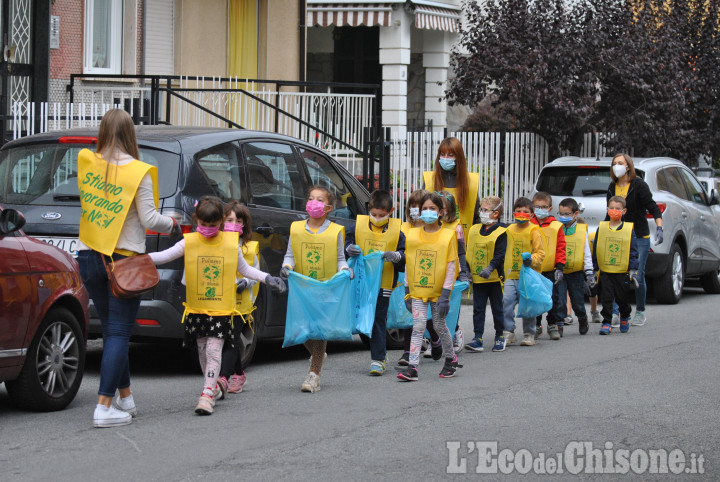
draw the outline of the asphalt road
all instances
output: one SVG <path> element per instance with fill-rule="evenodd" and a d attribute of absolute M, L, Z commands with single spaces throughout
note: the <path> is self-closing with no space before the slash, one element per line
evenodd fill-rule
<path fill-rule="evenodd" d="M 45 414 L 19 411 L 12 407 L 4 387 L 0 386 L 0 479 L 5 480 L 279 480 L 434 480 L 450 477 L 516 480 L 527 468 L 530 479 L 580 479 L 600 477 L 583 471 L 586 467 L 608 470 L 604 452 L 594 459 L 585 455 L 592 448 L 606 451 L 615 468 L 628 473 L 622 477 L 631 480 L 677 477 L 653 474 L 652 456 L 658 471 L 704 472 L 703 478 L 720 479 L 720 388 L 718 360 L 720 297 L 689 289 L 678 306 L 649 305 L 647 326 L 632 328 L 629 334 L 598 335 L 599 325 L 591 324 L 590 334 L 579 336 L 576 323 L 566 328 L 565 338 L 553 342 L 544 334 L 535 347 L 510 346 L 505 353 L 460 353 L 462 368 L 455 379 L 439 379 L 441 362 L 422 360 L 419 383 L 398 383 L 393 367 L 384 377 L 368 377 L 369 355 L 360 342 L 332 343 L 322 377 L 322 391 L 311 395 L 298 390 L 307 369 L 307 353 L 300 347 L 282 350 L 279 342 L 261 344 L 256 362 L 247 370 L 247 390 L 218 403 L 212 417 L 199 417 L 192 412 L 202 385 L 202 377 L 176 346 L 133 344 L 131 350 L 132 386 L 140 413 L 131 425 L 112 429 L 93 429 L 92 418 L 98 384 L 100 342 L 92 342 L 87 361 L 88 368 L 78 396 L 65 411 Z M 473 309 L 463 306 L 460 325 L 470 334 Z M 503 459 L 495 469 L 485 454 L 495 446 Z M 561 475 L 541 475 L 537 470 L 555 471 L 559 452 L 564 457 Z M 672 460 L 664 466 L 661 453 L 648 450 L 664 450 Z M 495 474 L 478 475 L 475 469 L 486 467 Z M 394 363 L 401 353 L 395 350 L 388 355 Z M 676 463 L 681 454 L 687 464 Z"/>

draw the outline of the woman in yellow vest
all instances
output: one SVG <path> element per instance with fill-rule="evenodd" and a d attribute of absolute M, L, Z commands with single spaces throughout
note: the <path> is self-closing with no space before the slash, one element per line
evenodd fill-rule
<path fill-rule="evenodd" d="M 282 293 L 287 289 L 283 280 L 249 266 L 244 257 L 238 233 L 218 230 L 224 219 L 222 200 L 213 196 L 204 196 L 197 204 L 193 219 L 197 224 L 197 232 L 186 234 L 183 240 L 163 251 L 149 254 L 155 264 L 160 265 L 184 256 L 185 270 L 182 281 L 186 286 L 186 308 L 183 316 L 186 338 L 196 340 L 200 363 L 204 376 L 204 386 L 194 413 L 201 415 L 212 415 L 215 402 L 215 392 L 220 371 L 221 355 L 224 341 L 233 339 L 233 316 L 241 314 L 236 305 L 236 273 L 253 280 L 262 282 Z"/>
<path fill-rule="evenodd" d="M 418 381 L 419 356 L 426 327 L 426 317 L 429 303 L 431 309 L 434 327 L 440 337 L 445 361 L 440 377 L 447 378 L 454 377 L 458 364 L 457 355 L 453 352 L 452 337 L 445 322 L 450 306 L 450 296 L 454 284 L 457 260 L 457 241 L 454 232 L 441 226 L 440 219 L 444 212 L 443 199 L 437 193 L 428 193 L 422 202 L 420 219 L 425 223 L 423 227 L 411 229 L 406 238 L 406 277 L 405 282 L 406 306 L 413 316 L 413 328 L 411 339 L 409 362 L 407 369 L 397 375 L 401 381 Z"/>
<path fill-rule="evenodd" d="M 234 334 L 233 339 L 234 345 L 227 339 L 223 346 L 220 376 L 218 380 L 219 398 L 223 399 L 226 393 L 240 393 L 246 380 L 242 364 L 242 348 L 241 335 L 245 323 L 252 324 L 252 314 L 259 287 L 257 281 L 240 276 L 236 282 L 236 305 L 243 323 L 233 323 L 233 330 Z M 258 242 L 252 240 L 251 216 L 248 208 L 236 200 L 231 200 L 224 207 L 224 221 L 222 230 L 226 232 L 238 232 L 243 257 L 248 264 L 256 269 L 260 269 Z"/>
<path fill-rule="evenodd" d="M 317 185 L 309 189 L 306 211 L 309 216 L 308 220 L 292 222 L 287 250 L 280 273 L 282 279 L 287 279 L 291 270 L 320 281 L 328 280 L 340 270 L 349 270 L 353 279 L 354 274 L 346 262 L 344 248 L 344 227 L 327 219 L 328 214 L 334 209 L 335 195 L 325 187 Z M 301 386 L 301 391 L 312 393 L 320 390 L 320 375 L 326 354 L 327 340 L 307 340 L 305 346 L 311 355 L 309 372 Z"/>
<path fill-rule="evenodd" d="M 157 168 L 138 160 L 140 156 L 132 119 L 125 111 L 115 109 L 107 112 L 102 119 L 98 135 L 96 153 L 84 148 L 78 155 L 78 185 L 81 201 L 81 216 L 79 230 L 78 264 L 81 276 L 95 307 L 102 326 L 103 347 L 97 405 L 93 417 L 94 427 L 109 427 L 130 424 L 137 411 L 131 391 L 128 357 L 129 339 L 134 326 L 141 298 L 119 299 L 112 295 L 102 257 L 109 261 L 145 253 L 146 229 L 178 236 L 181 230 L 173 218 L 158 213 Z M 116 391 L 120 395 L 113 401 Z"/>

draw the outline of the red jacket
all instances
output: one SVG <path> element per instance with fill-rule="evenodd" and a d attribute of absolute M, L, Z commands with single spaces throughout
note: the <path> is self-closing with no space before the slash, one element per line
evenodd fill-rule
<path fill-rule="evenodd" d="M 562 229 L 558 229 L 555 258 L 555 265 L 556 269 L 562 269 L 566 262 L 566 246 L 565 235 Z M 538 219 L 533 215 L 531 222 L 541 227 L 547 227 L 553 221 L 558 221 L 553 216 L 549 216 L 540 223 Z"/>

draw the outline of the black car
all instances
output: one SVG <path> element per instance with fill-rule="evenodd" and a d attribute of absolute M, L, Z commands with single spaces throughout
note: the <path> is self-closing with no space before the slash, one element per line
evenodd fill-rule
<path fill-rule="evenodd" d="M 369 194 L 349 172 L 320 149 L 297 139 L 272 133 L 247 130 L 161 126 L 140 126 L 136 128 L 141 160 L 159 167 L 159 211 L 175 218 L 186 232 L 191 232 L 194 202 L 204 195 L 216 195 L 224 201 L 236 199 L 248 205 L 252 216 L 253 239 L 259 242 L 261 269 L 277 276 L 286 250 L 291 222 L 307 218 L 304 210 L 307 190 L 311 185 L 324 185 L 334 192 L 337 200 L 331 219 L 346 226 L 352 225 L 357 214 L 366 214 Z M 27 234 L 76 255 L 80 209 L 77 181 L 77 155 L 82 148 L 95 148 L 97 129 L 75 129 L 31 136 L 7 143 L 0 151 L 0 204 L 23 211 L 27 221 L 24 229 Z M 180 323 L 185 297 L 185 287 L 180 283 L 183 268 L 182 259 L 161 267 L 159 286 L 143 296 L 133 339 L 182 338 L 184 329 Z M 252 329 L 248 324 L 243 327 L 243 363 L 249 363 L 259 338 L 283 337 L 287 296 L 271 293 L 261 285 Z M 172 244 L 168 236 L 148 231 L 146 241 L 147 252 L 163 250 Z M 91 306 L 90 337 L 101 337 L 100 322 Z"/>

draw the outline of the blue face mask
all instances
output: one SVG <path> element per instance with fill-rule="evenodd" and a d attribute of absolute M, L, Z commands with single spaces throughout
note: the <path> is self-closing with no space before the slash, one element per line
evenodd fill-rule
<path fill-rule="evenodd" d="M 431 210 L 423 210 L 419 218 L 421 220 L 425 223 L 427 224 L 431 224 L 435 223 L 438 219 L 438 212 Z"/>
<path fill-rule="evenodd" d="M 535 208 L 534 213 L 537 218 L 542 219 L 547 218 L 549 215 L 549 209 L 545 209 Z"/>
<path fill-rule="evenodd" d="M 439 163 L 442 169 L 446 171 L 449 171 L 455 168 L 456 163 L 454 158 L 440 157 L 439 159 Z"/>
<path fill-rule="evenodd" d="M 572 216 L 558 216 L 556 219 L 565 225 L 569 225 L 573 223 L 574 220 Z"/>

